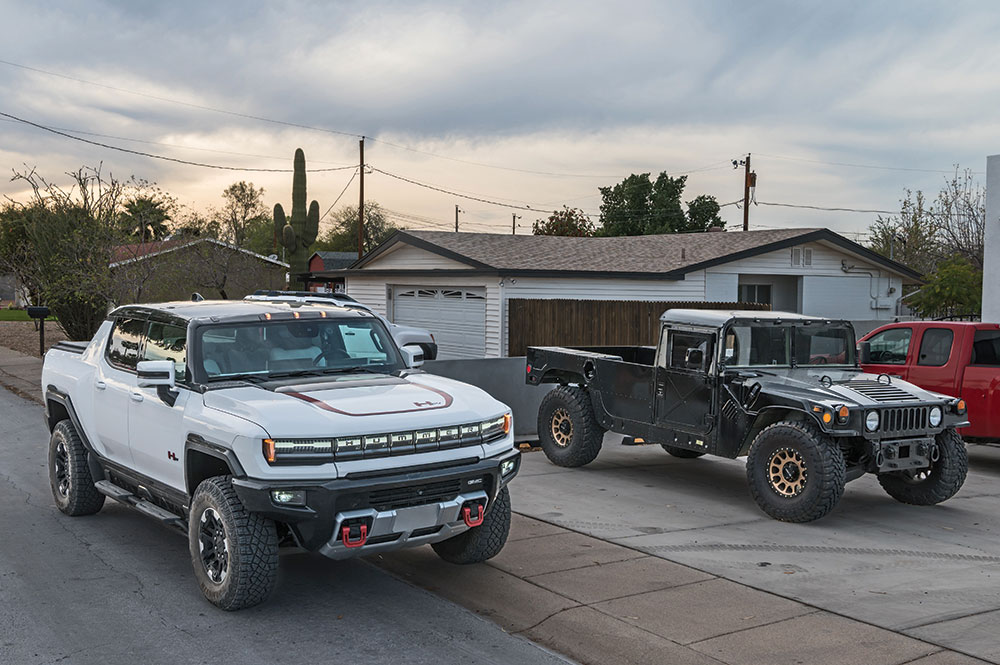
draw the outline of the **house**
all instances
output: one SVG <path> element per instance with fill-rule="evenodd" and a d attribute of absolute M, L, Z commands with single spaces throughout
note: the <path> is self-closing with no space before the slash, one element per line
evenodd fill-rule
<path fill-rule="evenodd" d="M 316 274 L 348 268 L 357 260 L 358 254 L 353 252 L 316 251 L 308 260 L 309 273 L 303 276 L 306 283 L 307 290 L 321 292 L 344 292 L 344 277 L 340 275 L 331 277 L 317 278 Z"/>
<path fill-rule="evenodd" d="M 442 358 L 499 357 L 508 355 L 512 305 L 515 300 L 646 301 L 657 303 L 762 303 L 774 309 L 861 321 L 890 320 L 895 316 L 903 284 L 918 282 L 921 275 L 822 227 L 741 232 L 715 232 L 603 238 L 504 235 L 431 231 L 400 231 L 346 269 L 321 275 L 344 277 L 348 294 L 385 314 L 391 321 L 428 328 L 436 337 Z"/>
<path fill-rule="evenodd" d="M 160 241 L 121 245 L 114 248 L 110 265 L 120 286 L 118 304 L 133 302 L 155 302 L 190 298 L 193 292 L 198 292 L 207 298 L 238 299 L 259 289 L 286 289 L 289 264 L 210 238 L 181 236 Z"/>

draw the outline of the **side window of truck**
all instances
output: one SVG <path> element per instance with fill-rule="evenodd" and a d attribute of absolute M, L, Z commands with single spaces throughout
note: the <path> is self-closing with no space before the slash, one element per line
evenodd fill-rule
<path fill-rule="evenodd" d="M 691 333 L 671 330 L 669 338 L 669 356 L 667 366 L 672 369 L 691 372 L 706 373 L 711 364 L 712 350 L 712 336 L 707 334 Z"/>
<path fill-rule="evenodd" d="M 912 328 L 893 328 L 877 334 L 868 340 L 870 345 L 870 358 L 872 363 L 887 364 L 905 364 L 912 334 Z"/>
<path fill-rule="evenodd" d="M 123 318 L 116 321 L 110 337 L 106 355 L 108 362 L 117 368 L 129 371 L 134 371 L 139 357 L 146 323 L 146 319 L 128 318 Z"/>
<path fill-rule="evenodd" d="M 143 360 L 172 360 L 175 365 L 175 377 L 177 382 L 182 382 L 186 380 L 186 327 L 173 324 L 154 321 L 149 321 L 143 355 Z"/>
<path fill-rule="evenodd" d="M 1000 366 L 1000 330 L 980 330 L 975 332 L 971 362 L 972 365 L 985 366 Z"/>
<path fill-rule="evenodd" d="M 943 328 L 928 328 L 923 332 L 917 364 L 924 366 L 942 366 L 947 364 L 951 351 L 954 334 L 952 330 Z"/>

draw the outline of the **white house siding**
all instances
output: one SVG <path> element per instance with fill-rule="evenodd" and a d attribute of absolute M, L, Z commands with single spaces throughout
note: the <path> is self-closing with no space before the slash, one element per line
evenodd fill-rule
<path fill-rule="evenodd" d="M 797 278 L 798 292 L 793 299 L 788 293 L 782 293 L 780 302 L 774 302 L 775 308 L 795 309 L 805 314 L 853 319 L 891 319 L 895 314 L 895 303 L 901 294 L 902 278 L 826 243 L 806 243 L 796 247 L 813 250 L 811 266 L 792 265 L 792 248 L 786 248 L 706 269 L 706 300 L 738 300 L 738 288 L 733 286 L 730 275 L 736 275 L 739 283 L 774 283 L 786 291 L 792 288 L 791 275 Z M 845 273 L 841 262 L 854 267 L 857 272 Z M 840 304 L 831 312 L 829 304 L 832 298 Z M 877 309 L 872 306 L 877 300 L 882 307 Z M 826 300 L 818 299 L 821 293 Z M 790 276 L 786 280 L 779 276 Z"/>
<path fill-rule="evenodd" d="M 374 276 L 352 275 L 346 278 L 347 294 L 370 306 L 391 320 L 393 319 L 388 303 L 387 292 L 394 286 L 463 287 L 481 287 L 485 289 L 486 302 L 485 343 L 485 357 L 498 357 L 502 356 L 500 335 L 501 323 L 501 299 L 499 277 L 465 276 L 456 274 L 428 277 L 416 276 L 408 277 L 372 275 Z M 379 267 L 383 267 L 380 260 Z"/>
<path fill-rule="evenodd" d="M 366 267 L 370 269 L 409 269 L 413 270 L 432 269 L 445 269 L 450 270 L 469 269 L 469 265 L 447 258 L 420 248 L 398 242 L 396 246 L 369 263 Z"/>

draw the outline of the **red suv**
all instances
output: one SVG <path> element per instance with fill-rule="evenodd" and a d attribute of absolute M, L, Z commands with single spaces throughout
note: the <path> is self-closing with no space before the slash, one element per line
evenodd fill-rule
<path fill-rule="evenodd" d="M 1000 440 L 1000 325 L 987 323 L 929 321 L 891 323 L 876 329 L 859 340 L 870 344 L 870 363 L 862 366 L 866 372 L 887 374 L 895 376 L 929 390 L 961 398 L 966 402 L 971 426 L 958 430 L 966 439 Z"/>

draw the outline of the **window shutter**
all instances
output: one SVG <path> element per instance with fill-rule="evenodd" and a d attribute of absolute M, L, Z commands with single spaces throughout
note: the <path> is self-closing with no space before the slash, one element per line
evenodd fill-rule
<path fill-rule="evenodd" d="M 802 255 L 802 266 L 812 266 L 812 256 L 813 250 L 810 248 L 804 248 Z"/>
<path fill-rule="evenodd" d="M 791 250 L 791 266 L 797 266 L 801 265 L 802 261 L 802 252 L 801 248 L 795 248 Z"/>

